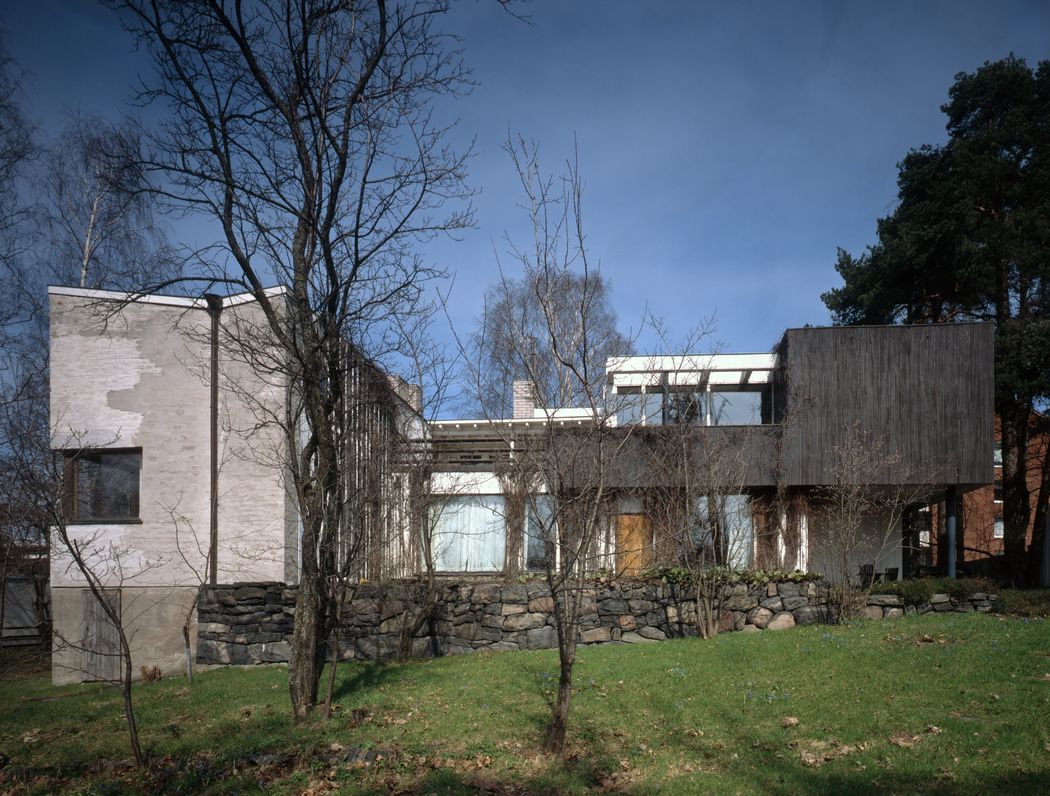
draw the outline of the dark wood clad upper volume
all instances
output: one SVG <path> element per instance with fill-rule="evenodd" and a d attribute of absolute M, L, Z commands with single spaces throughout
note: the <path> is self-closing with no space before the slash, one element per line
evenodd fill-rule
<path fill-rule="evenodd" d="M 841 474 L 842 451 L 861 442 L 877 449 L 881 466 L 863 476 L 866 483 L 943 484 L 973 485 L 990 483 L 993 478 L 993 325 L 989 323 L 907 326 L 872 326 L 788 329 L 780 345 L 782 370 L 777 374 L 777 420 L 783 424 L 786 481 L 793 485 L 833 484 Z"/>

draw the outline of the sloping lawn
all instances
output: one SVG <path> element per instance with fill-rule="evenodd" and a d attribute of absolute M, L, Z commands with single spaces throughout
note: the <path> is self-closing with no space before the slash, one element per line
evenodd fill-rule
<path fill-rule="evenodd" d="M 0 682 L 0 792 L 167 793 L 579 792 L 678 793 L 1037 793 L 1050 787 L 1050 622 L 959 614 L 915 617 L 836 628 L 811 627 L 778 633 L 724 635 L 707 642 L 693 640 L 581 649 L 567 760 L 552 760 L 537 753 L 557 672 L 555 652 L 484 654 L 402 664 L 342 665 L 333 720 L 299 728 L 291 725 L 283 666 L 202 672 L 192 687 L 176 679 L 136 687 L 139 722 L 151 769 L 140 773 L 130 769 L 119 693 L 94 685 L 52 688 L 39 673 Z"/>

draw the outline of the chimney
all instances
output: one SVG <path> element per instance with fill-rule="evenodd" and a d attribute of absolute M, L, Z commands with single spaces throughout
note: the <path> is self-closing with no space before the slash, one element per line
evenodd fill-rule
<path fill-rule="evenodd" d="M 512 385 L 513 403 L 513 419 L 532 419 L 534 415 L 535 402 L 534 387 L 530 380 L 514 380 Z"/>

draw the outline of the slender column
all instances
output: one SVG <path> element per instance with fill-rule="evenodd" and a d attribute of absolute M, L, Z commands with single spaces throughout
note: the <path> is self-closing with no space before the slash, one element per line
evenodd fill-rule
<path fill-rule="evenodd" d="M 950 578 L 956 578 L 956 533 L 957 511 L 957 495 L 955 486 L 947 487 L 945 501 L 946 545 L 946 575 Z"/>
<path fill-rule="evenodd" d="M 204 294 L 207 310 L 211 320 L 210 347 L 210 405 L 209 409 L 210 431 L 210 498 L 209 535 L 209 581 L 212 586 L 217 585 L 218 509 L 218 445 L 219 441 L 218 418 L 218 406 L 219 346 L 218 342 L 219 330 L 219 320 L 223 305 L 223 297 L 213 294 Z"/>

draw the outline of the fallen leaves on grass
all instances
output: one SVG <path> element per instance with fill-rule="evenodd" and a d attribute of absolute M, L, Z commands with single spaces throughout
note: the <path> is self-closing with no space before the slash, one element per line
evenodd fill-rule
<path fill-rule="evenodd" d="M 924 730 L 926 734 L 936 735 L 942 733 L 942 729 L 932 724 L 927 726 Z"/>
<path fill-rule="evenodd" d="M 794 727 L 799 724 L 799 719 L 795 717 L 784 717 L 781 722 L 782 727 L 787 728 Z"/>
<path fill-rule="evenodd" d="M 904 733 L 896 733 L 888 739 L 889 743 L 896 746 L 904 748 L 909 748 L 915 745 L 921 740 L 921 736 L 915 735 L 910 736 Z"/>
<path fill-rule="evenodd" d="M 798 749 L 799 759 L 805 765 L 812 767 L 819 767 L 830 761 L 845 757 L 853 752 L 865 748 L 865 744 L 853 745 L 842 744 L 836 741 L 804 740 L 806 741 L 794 741 L 788 746 Z"/>

